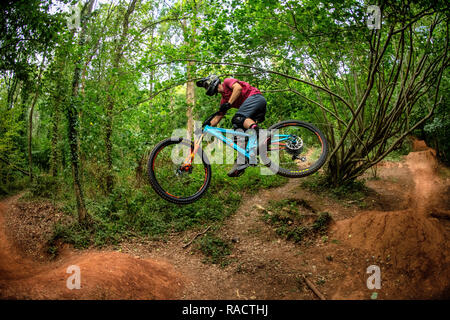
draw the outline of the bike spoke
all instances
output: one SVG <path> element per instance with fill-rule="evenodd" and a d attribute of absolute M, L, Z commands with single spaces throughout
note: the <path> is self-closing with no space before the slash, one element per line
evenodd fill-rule
<path fill-rule="evenodd" d="M 268 145 L 268 155 L 271 160 L 276 163 L 279 167 L 284 169 L 293 173 L 301 173 L 306 172 L 316 164 L 320 159 L 323 152 L 323 143 L 321 138 L 312 130 L 306 127 L 292 123 L 279 128 L 272 138 L 274 142 Z"/>
<path fill-rule="evenodd" d="M 154 161 L 154 174 L 158 183 L 165 192 L 171 196 L 178 198 L 187 198 L 193 196 L 202 188 L 206 181 L 207 174 L 204 166 L 200 158 L 200 154 L 196 154 L 188 170 L 184 170 L 182 167 L 186 158 L 189 159 L 189 155 L 191 151 L 191 147 L 178 144 L 171 144 L 160 150 Z"/>

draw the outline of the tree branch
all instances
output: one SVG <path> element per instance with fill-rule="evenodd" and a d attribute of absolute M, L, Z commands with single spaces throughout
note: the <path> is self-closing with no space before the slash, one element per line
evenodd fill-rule
<path fill-rule="evenodd" d="M 30 174 L 31 173 L 27 172 L 24 170 L 15 166 L 15 165 L 11 163 L 7 160 L 2 157 L 0 157 L 0 161 L 4 162 L 5 163 L 11 167 L 15 170 L 19 171 L 20 172 L 25 175 L 29 176 Z"/>
<path fill-rule="evenodd" d="M 347 107 L 351 108 L 349 103 L 342 97 L 327 89 L 321 86 L 315 84 L 287 74 L 276 71 L 266 69 L 245 64 L 237 63 L 219 62 L 209 61 L 205 61 L 193 59 L 176 59 L 171 61 L 163 62 L 150 65 L 151 66 L 155 66 L 164 64 L 168 64 L 176 62 L 184 62 L 189 61 L 198 63 L 218 65 L 226 65 L 242 67 L 257 70 L 261 72 L 266 73 L 278 75 L 283 77 L 289 79 L 303 83 L 328 93 L 329 94 L 334 96 L 344 103 Z"/>

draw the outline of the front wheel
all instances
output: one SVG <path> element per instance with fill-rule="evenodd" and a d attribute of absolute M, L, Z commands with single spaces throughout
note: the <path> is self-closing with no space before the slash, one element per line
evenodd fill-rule
<path fill-rule="evenodd" d="M 162 141 L 155 146 L 150 155 L 148 163 L 148 174 L 151 185 L 158 195 L 164 199 L 173 203 L 180 204 L 188 204 L 197 200 L 206 192 L 211 180 L 211 167 L 206 156 L 200 148 L 196 152 L 193 159 L 189 160 L 194 151 L 194 143 L 185 139 L 179 138 L 169 138 Z"/>
<path fill-rule="evenodd" d="M 327 142 L 322 132 L 317 128 L 309 123 L 297 120 L 287 120 L 278 123 L 268 128 L 268 136 L 261 141 L 260 146 L 260 155 L 262 162 L 274 172 L 282 176 L 293 178 L 299 178 L 307 176 L 315 172 L 321 168 L 326 161 L 328 150 Z"/>

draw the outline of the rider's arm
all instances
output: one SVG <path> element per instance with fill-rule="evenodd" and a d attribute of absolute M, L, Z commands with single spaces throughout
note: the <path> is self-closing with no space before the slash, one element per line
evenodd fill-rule
<path fill-rule="evenodd" d="M 214 127 L 221 121 L 224 116 L 224 115 L 219 114 L 217 115 L 212 119 L 210 123 L 211 123 L 210 125 Z"/>
<path fill-rule="evenodd" d="M 233 91 L 228 101 L 229 105 L 233 104 L 238 98 L 240 95 L 242 90 L 242 86 L 238 83 L 237 82 L 232 85 L 232 87 Z M 211 121 L 211 126 L 215 126 L 221 121 L 225 114 L 227 110 L 225 110 L 214 117 Z"/>
<path fill-rule="evenodd" d="M 233 89 L 230 99 L 228 99 L 228 103 L 230 104 L 230 107 L 237 99 L 241 95 L 242 87 L 239 83 L 235 82 L 231 88 Z M 221 112 L 213 118 L 211 120 L 211 126 L 213 127 L 217 126 L 217 125 L 223 118 L 224 117 L 227 110 L 223 111 L 219 111 Z"/>
<path fill-rule="evenodd" d="M 238 99 L 240 95 L 242 90 L 242 86 L 237 82 L 235 82 L 232 86 L 232 93 L 228 101 L 231 105 L 232 104 Z"/>

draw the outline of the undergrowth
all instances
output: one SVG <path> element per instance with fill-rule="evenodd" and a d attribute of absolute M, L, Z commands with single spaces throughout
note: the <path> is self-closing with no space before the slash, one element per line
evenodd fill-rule
<path fill-rule="evenodd" d="M 345 200 L 344 204 L 349 203 L 346 201 L 357 204 L 361 208 L 368 206 L 363 200 L 372 192 L 365 184 L 365 180 L 355 180 L 343 185 L 335 186 L 329 183 L 325 176 L 319 174 L 315 174 L 305 178 L 301 183 L 301 187 L 309 190 L 316 193 L 324 194 L 330 196 L 336 200 Z"/>
<path fill-rule="evenodd" d="M 413 144 L 411 139 L 405 139 L 404 141 L 384 158 L 384 160 L 396 162 L 403 160 L 404 156 L 409 154 L 413 149 Z"/>
<path fill-rule="evenodd" d="M 29 181 L 29 179 L 27 176 L 23 176 L 15 179 L 10 179 L 12 180 L 5 179 L 5 181 L 0 181 L 0 199 L 2 199 L 10 196 L 16 194 L 16 193 L 21 191 L 25 188 Z"/>
<path fill-rule="evenodd" d="M 309 205 L 305 200 L 299 199 L 285 199 L 278 201 L 269 201 L 269 204 L 267 208 L 263 213 L 263 219 L 270 224 L 275 227 L 275 231 L 278 235 L 295 242 L 301 242 L 307 237 L 312 237 L 318 234 L 323 235 L 326 231 L 328 226 L 332 218 L 328 212 L 318 212 Z"/>
<path fill-rule="evenodd" d="M 209 263 L 217 264 L 224 267 L 230 263 L 228 256 L 231 254 L 232 246 L 231 242 L 222 239 L 211 233 L 207 233 L 204 237 L 196 241 L 196 246 L 198 250 L 202 252 L 205 256 L 204 262 Z"/>
<path fill-rule="evenodd" d="M 204 196 L 197 201 L 189 205 L 178 205 L 170 203 L 160 198 L 148 184 L 136 188 L 134 179 L 125 176 L 118 181 L 111 195 L 105 195 L 102 190 L 97 190 L 89 185 L 91 182 L 87 181 L 85 200 L 88 217 L 87 223 L 82 225 L 77 222 L 69 225 L 56 225 L 51 239 L 49 243 L 50 251 L 55 252 L 59 242 L 71 243 L 75 248 L 86 248 L 90 246 L 102 247 L 108 245 L 115 245 L 130 237 L 142 236 L 155 240 L 164 240 L 168 234 L 181 231 L 207 223 L 219 224 L 227 217 L 234 213 L 241 204 L 243 193 L 253 194 L 262 188 L 278 187 L 288 180 L 277 175 L 259 176 L 259 168 L 248 168 L 240 178 L 229 178 L 226 174 L 226 168 L 219 166 L 213 166 L 213 173 L 210 187 Z M 30 195 L 47 195 L 46 185 L 53 194 L 58 194 L 57 204 L 60 209 L 76 219 L 77 212 L 76 203 L 68 183 L 63 183 L 57 186 L 44 183 L 40 184 L 44 190 L 34 191 Z"/>

